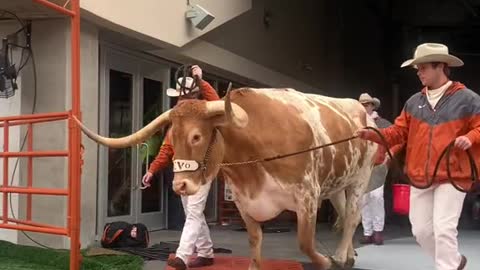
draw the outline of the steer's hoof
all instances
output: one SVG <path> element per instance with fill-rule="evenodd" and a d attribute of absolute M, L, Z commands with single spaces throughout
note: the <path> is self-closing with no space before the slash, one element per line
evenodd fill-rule
<path fill-rule="evenodd" d="M 330 266 L 329 270 L 345 270 L 345 268 L 343 264 L 343 263 L 340 262 L 335 259 L 335 258 L 331 256 L 329 257 L 331 264 L 331 268 Z"/>
<path fill-rule="evenodd" d="M 345 269 L 352 269 L 354 267 L 355 263 L 355 259 L 354 258 L 351 258 L 347 259 L 347 260 L 345 264 Z"/>
<path fill-rule="evenodd" d="M 260 264 L 258 263 L 254 260 L 252 260 L 249 266 L 248 270 L 259 270 L 260 268 Z"/>

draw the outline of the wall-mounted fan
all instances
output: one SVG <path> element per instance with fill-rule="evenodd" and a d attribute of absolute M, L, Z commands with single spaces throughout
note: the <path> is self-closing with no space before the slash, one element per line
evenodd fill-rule
<path fill-rule="evenodd" d="M 31 56 L 31 26 L 30 21 L 26 23 L 13 13 L 5 10 L 0 10 L 0 19 L 5 20 L 12 19 L 16 19 L 22 27 L 13 33 L 2 37 L 0 53 L 0 98 L 9 98 L 13 96 L 18 88 L 16 80 L 18 75 L 21 70 L 27 63 Z M 19 33 L 24 33 L 24 45 L 17 44 L 18 36 Z M 21 49 L 20 59 L 14 59 L 14 53 L 16 49 Z M 25 52 L 29 53 L 25 59 Z"/>
<path fill-rule="evenodd" d="M 11 97 L 15 94 L 15 90 L 18 88 L 16 83 L 17 73 L 16 69 L 14 64 L 10 63 L 9 54 L 9 48 L 8 39 L 4 38 L 2 41 L 2 47 L 0 51 L 0 98 L 7 98 Z"/>

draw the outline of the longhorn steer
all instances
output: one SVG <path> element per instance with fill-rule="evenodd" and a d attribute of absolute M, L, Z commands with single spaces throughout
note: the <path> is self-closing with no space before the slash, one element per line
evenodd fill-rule
<path fill-rule="evenodd" d="M 83 131 L 92 139 L 101 144 L 111 147 L 126 147 L 141 143 L 170 122 L 176 164 L 189 164 L 200 169 L 194 171 L 182 170 L 177 165 L 172 188 L 179 194 L 194 195 L 202 184 L 213 179 L 221 168 L 235 195 L 235 202 L 247 227 L 252 259 L 249 269 L 260 269 L 262 233 L 260 223 L 274 218 L 284 210 L 296 211 L 298 221 L 298 237 L 300 248 L 319 269 L 330 269 L 333 261 L 316 251 L 315 244 L 316 214 L 322 200 L 331 199 L 343 221 L 343 235 L 333 258 L 335 264 L 352 266 L 354 261 L 353 234 L 360 221 L 360 199 L 366 190 L 374 163 L 373 157 L 378 145 L 357 139 L 282 159 L 245 165 L 222 166 L 222 163 L 245 161 L 291 153 L 350 137 L 358 128 L 375 125 L 372 120 L 368 120 L 364 108 L 358 101 L 351 99 L 340 99 L 303 93 L 290 89 L 259 89 L 244 88 L 231 91 L 224 100 L 210 102 L 195 100 L 183 101 L 174 108 L 164 113 L 136 133 L 122 138 L 106 138 L 93 133 L 79 123 Z"/>

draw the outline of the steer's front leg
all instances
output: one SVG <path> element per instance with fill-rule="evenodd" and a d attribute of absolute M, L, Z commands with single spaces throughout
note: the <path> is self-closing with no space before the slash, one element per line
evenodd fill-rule
<path fill-rule="evenodd" d="M 308 256 L 315 265 L 317 270 L 323 270 L 330 269 L 332 265 L 329 259 L 323 255 L 317 252 L 315 245 L 316 243 L 315 232 L 316 234 L 316 223 L 318 199 L 311 197 L 306 197 L 303 202 L 304 202 L 297 211 L 297 224 L 298 230 L 297 235 L 301 251 Z"/>
<path fill-rule="evenodd" d="M 245 223 L 249 237 L 249 241 L 251 252 L 251 262 L 248 270 L 260 270 L 261 254 L 261 247 L 263 235 L 262 232 L 261 225 L 240 208 L 237 203 L 237 208 L 238 208 L 243 220 Z"/>

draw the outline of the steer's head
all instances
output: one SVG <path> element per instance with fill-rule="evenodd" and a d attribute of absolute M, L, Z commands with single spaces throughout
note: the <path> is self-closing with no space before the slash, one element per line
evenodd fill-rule
<path fill-rule="evenodd" d="M 224 153 L 224 141 L 222 135 L 217 129 L 222 126 L 246 127 L 248 120 L 248 114 L 239 106 L 230 101 L 230 91 L 224 100 L 214 101 L 186 100 L 179 103 L 175 108 L 163 113 L 136 133 L 120 138 L 112 138 L 104 137 L 90 130 L 77 119 L 76 121 L 86 135 L 98 143 L 113 148 L 125 148 L 141 144 L 171 122 L 172 142 L 175 154 L 174 159 L 175 174 L 173 185 L 174 191 L 179 194 L 192 195 L 196 193 L 202 184 L 212 180 L 218 172 Z"/>
<path fill-rule="evenodd" d="M 174 173 L 173 189 L 177 194 L 186 195 L 193 195 L 199 190 L 200 186 L 214 179 L 218 172 L 224 156 L 224 140 L 218 128 L 222 126 L 231 125 L 238 127 L 244 127 L 248 122 L 248 117 L 246 113 L 242 108 L 235 104 L 230 103 L 228 94 L 225 101 L 213 101 L 187 100 L 178 104 L 170 113 L 172 142 L 175 154 L 174 159 Z"/>

